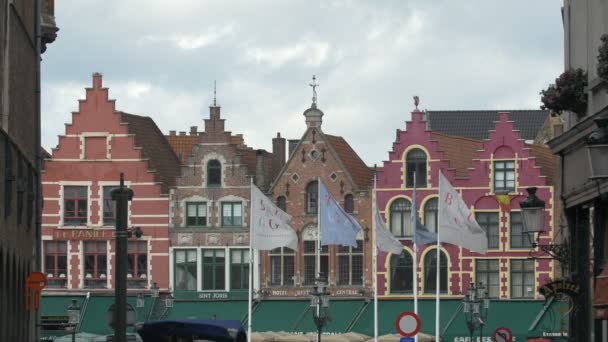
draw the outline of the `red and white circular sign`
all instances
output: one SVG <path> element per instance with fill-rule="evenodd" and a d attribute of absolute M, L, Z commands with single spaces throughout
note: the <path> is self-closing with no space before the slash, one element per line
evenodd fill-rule
<path fill-rule="evenodd" d="M 420 319 L 416 313 L 412 312 L 402 312 L 398 317 L 396 321 L 396 328 L 400 335 L 406 337 L 411 337 L 416 335 L 420 331 L 421 327 L 421 323 Z"/>
<path fill-rule="evenodd" d="M 505 327 L 500 327 L 495 330 L 493 335 L 494 339 L 495 342 L 512 342 L 513 340 L 513 335 L 510 329 L 509 329 Z"/>

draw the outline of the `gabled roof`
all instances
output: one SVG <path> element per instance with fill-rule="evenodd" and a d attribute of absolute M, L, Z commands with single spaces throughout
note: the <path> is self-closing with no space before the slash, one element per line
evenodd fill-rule
<path fill-rule="evenodd" d="M 448 110 L 446 111 L 426 111 L 426 119 L 429 130 L 455 136 L 459 136 L 481 140 L 489 138 L 489 131 L 495 130 L 495 122 L 499 121 L 499 112 L 509 112 L 509 119 L 514 122 L 515 128 L 519 130 L 522 139 L 527 140 L 534 140 L 546 121 L 550 111 L 542 110 L 475 110 L 467 111 Z"/>
<path fill-rule="evenodd" d="M 177 156 L 181 160 L 182 164 L 186 164 L 191 153 L 193 146 L 198 143 L 200 139 L 198 135 L 167 135 L 166 138 L 168 142 Z"/>
<path fill-rule="evenodd" d="M 373 178 L 373 171 L 369 168 L 352 148 L 345 140 L 343 137 L 324 134 L 327 140 L 326 141 L 336 153 L 338 157 L 350 175 L 353 181 L 357 186 L 361 190 L 368 188 L 372 184 Z"/>
<path fill-rule="evenodd" d="M 468 177 L 469 168 L 472 167 L 474 160 L 479 158 L 479 153 L 483 148 L 483 142 L 479 140 L 455 136 L 451 136 L 444 134 L 435 132 L 431 132 L 433 141 L 437 142 L 439 150 L 444 153 L 444 160 L 448 161 L 451 168 L 454 168 L 456 176 L 464 178 Z M 554 184 L 557 168 L 557 160 L 555 155 L 546 147 L 541 145 L 527 144 L 524 146 L 530 149 L 530 155 L 535 158 L 536 166 L 541 167 L 541 174 L 547 178 L 547 184 L 550 185 Z"/>
<path fill-rule="evenodd" d="M 161 184 L 163 194 L 167 194 L 170 187 L 175 185 L 175 180 L 180 174 L 180 164 L 179 160 L 163 134 L 153 120 L 149 117 L 136 115 L 120 112 L 123 122 L 127 123 L 129 132 L 135 136 L 135 145 L 141 148 L 144 157 L 149 159 L 149 168 L 156 171 L 156 178 Z"/>
<path fill-rule="evenodd" d="M 483 150 L 483 141 L 457 136 L 452 136 L 435 132 L 431 132 L 432 139 L 437 142 L 438 150 L 444 153 L 444 160 L 448 161 L 451 168 L 454 168 L 456 177 L 468 177 L 468 169 L 472 167 L 473 159 L 477 159 L 479 156 L 479 150 Z"/>

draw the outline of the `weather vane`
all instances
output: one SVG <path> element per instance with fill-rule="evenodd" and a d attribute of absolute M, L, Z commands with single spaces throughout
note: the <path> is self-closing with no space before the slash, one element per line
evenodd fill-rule
<path fill-rule="evenodd" d="M 418 106 L 420 101 L 419 98 L 419 96 L 415 95 L 413 96 L 415 107 L 415 109 L 418 110 Z"/>
<path fill-rule="evenodd" d="M 316 77 L 317 76 L 313 75 L 312 80 L 313 80 L 311 84 L 308 85 L 311 86 L 313 90 L 313 95 L 312 100 L 313 104 L 315 104 L 316 106 L 317 100 L 317 96 L 316 87 L 320 86 L 318 85 L 320 84 L 316 83 Z"/>

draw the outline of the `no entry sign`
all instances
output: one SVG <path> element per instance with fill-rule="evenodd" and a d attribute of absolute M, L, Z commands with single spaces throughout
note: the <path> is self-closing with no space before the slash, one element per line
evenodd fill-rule
<path fill-rule="evenodd" d="M 500 327 L 495 330 L 493 336 L 495 342 L 512 342 L 513 338 L 513 335 L 511 330 L 505 327 Z"/>
<path fill-rule="evenodd" d="M 421 327 L 421 323 L 420 319 L 416 313 L 412 312 L 402 312 L 398 317 L 396 321 L 396 328 L 401 336 L 409 337 L 414 336 L 420 331 Z"/>

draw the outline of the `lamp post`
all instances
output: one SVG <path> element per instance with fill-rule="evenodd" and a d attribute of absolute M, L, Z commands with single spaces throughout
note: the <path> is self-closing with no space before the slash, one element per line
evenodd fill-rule
<path fill-rule="evenodd" d="M 68 313 L 68 322 L 72 327 L 72 342 L 76 342 L 75 341 L 76 328 L 80 321 L 81 308 L 79 306 L 76 299 L 72 299 L 72 303 L 69 305 L 67 309 Z"/>
<path fill-rule="evenodd" d="M 311 302 L 310 306 L 313 310 L 313 319 L 315 324 L 317 328 L 317 342 L 321 342 L 321 336 L 323 328 L 330 319 L 331 321 L 329 310 L 329 296 L 330 294 L 325 283 L 324 279 L 318 278 L 311 294 Z"/>
<path fill-rule="evenodd" d="M 151 291 L 151 297 L 154 298 L 158 298 L 159 296 L 159 290 L 160 290 L 157 283 L 155 282 L 154 282 L 150 289 Z"/>
<path fill-rule="evenodd" d="M 124 174 L 120 173 L 120 187 L 111 191 L 112 200 L 116 202 L 116 254 L 115 277 L 115 321 L 114 342 L 126 342 L 127 314 L 127 240 L 130 234 L 128 227 L 128 202 L 132 200 L 133 194 L 132 190 L 124 186 Z M 138 233 L 136 228 L 136 234 Z"/>
<path fill-rule="evenodd" d="M 488 314 L 490 303 L 490 299 L 485 288 L 480 281 L 476 287 L 475 282 L 471 282 L 468 292 L 463 299 L 463 310 L 470 335 L 470 339 L 472 342 L 474 333 L 477 327 L 479 327 L 480 333 L 480 341 L 483 341 L 483 327 Z"/>

